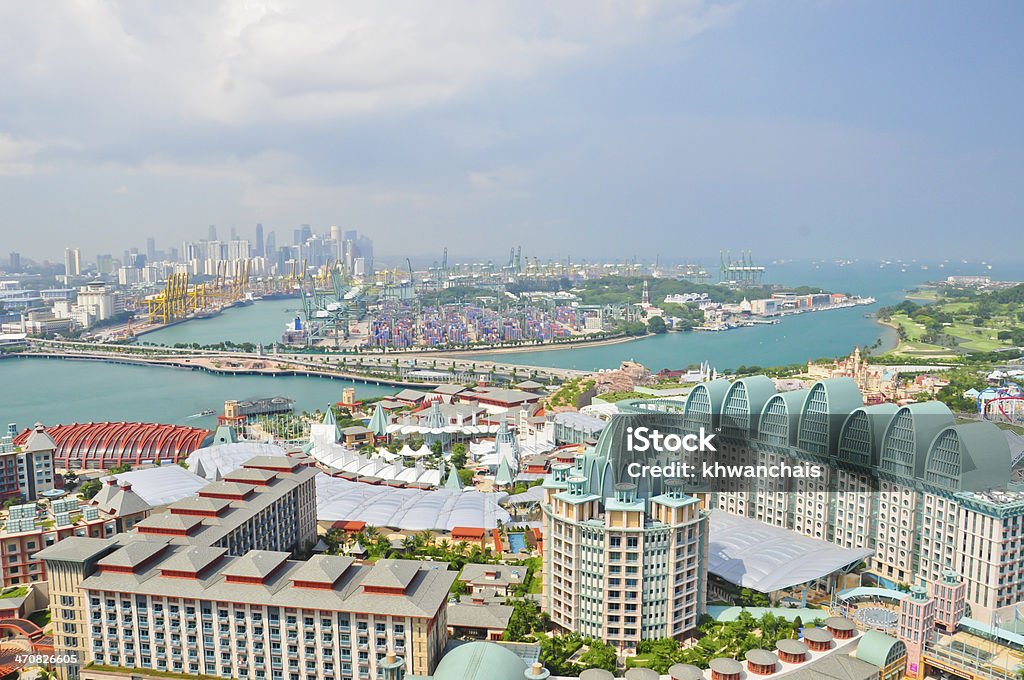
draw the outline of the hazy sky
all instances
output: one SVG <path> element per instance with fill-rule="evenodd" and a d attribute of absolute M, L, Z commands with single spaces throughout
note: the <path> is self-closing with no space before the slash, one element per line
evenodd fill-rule
<path fill-rule="evenodd" d="M 159 247 L 205 236 L 208 223 L 249 237 L 258 221 L 287 243 L 296 224 L 352 227 L 372 235 L 381 254 L 436 252 L 502 257 L 515 244 L 531 255 L 689 257 L 743 247 L 763 256 L 995 256 L 1019 247 L 1024 206 L 1024 2 L 761 1 L 353 2 L 66 2 L 0 3 L 0 259 L 9 251 L 58 259 L 65 245 L 115 253 L 155 235 Z"/>

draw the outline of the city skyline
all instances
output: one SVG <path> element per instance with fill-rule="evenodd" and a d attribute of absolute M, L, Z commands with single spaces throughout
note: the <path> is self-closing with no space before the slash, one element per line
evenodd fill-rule
<path fill-rule="evenodd" d="M 574 3 L 539 9 L 472 7 L 455 3 L 427 12 L 414 7 L 380 10 L 326 5 L 303 13 L 286 6 L 186 5 L 142 11 L 116 5 L 68 8 L 57 16 L 30 4 L 2 9 L 8 71 L 0 102 L 0 197 L 7 209 L 0 223 L 4 249 L 34 257 L 38 242 L 116 253 L 128 242 L 177 243 L 213 223 L 249 234 L 257 223 L 279 232 L 303 223 L 359 229 L 376 239 L 382 256 L 457 243 L 468 255 L 489 253 L 497 230 L 530 252 L 572 253 L 576 258 L 621 258 L 623 233 L 631 234 L 630 255 L 713 255 L 721 248 L 751 248 L 764 257 L 874 256 L 882 243 L 887 257 L 945 257 L 949 240 L 978 229 L 996 239 L 1011 239 L 1020 209 L 1021 153 L 1018 35 L 1024 13 L 1015 3 L 935 7 L 834 4 L 685 3 L 609 4 L 596 13 Z M 966 240 L 955 255 L 983 258 L 992 252 L 986 241 Z"/>

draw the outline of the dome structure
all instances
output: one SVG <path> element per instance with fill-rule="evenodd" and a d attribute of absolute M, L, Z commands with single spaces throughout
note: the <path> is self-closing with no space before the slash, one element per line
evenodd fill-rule
<path fill-rule="evenodd" d="M 490 642 L 476 641 L 457 646 L 443 657 L 437 666 L 432 680 L 523 680 L 527 667 L 526 663 L 515 654 L 502 646 Z"/>

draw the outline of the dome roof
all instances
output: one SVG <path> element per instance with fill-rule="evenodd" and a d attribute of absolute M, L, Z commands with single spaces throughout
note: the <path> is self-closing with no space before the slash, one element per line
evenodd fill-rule
<path fill-rule="evenodd" d="M 443 656 L 433 675 L 433 680 L 523 680 L 527 666 L 517 655 L 502 646 L 488 642 L 478 641 L 460 645 Z"/>

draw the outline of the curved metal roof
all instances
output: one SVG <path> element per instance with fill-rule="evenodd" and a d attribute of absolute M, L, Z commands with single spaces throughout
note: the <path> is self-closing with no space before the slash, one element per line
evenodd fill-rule
<path fill-rule="evenodd" d="M 880 451 L 879 468 L 884 472 L 906 479 L 922 478 L 930 446 L 939 432 L 955 424 L 952 413 L 946 405 L 940 402 L 919 402 L 900 407 L 887 426 Z"/>
<path fill-rule="evenodd" d="M 194 471 L 201 468 L 206 478 L 212 481 L 216 481 L 241 467 L 244 463 L 257 456 L 285 456 L 286 452 L 278 445 L 260 442 L 243 441 L 229 444 L 217 444 L 198 449 L 192 452 L 185 461 L 189 469 Z"/>
<path fill-rule="evenodd" d="M 837 447 L 837 458 L 841 461 L 864 467 L 871 467 L 878 464 L 881 442 L 886 428 L 899 407 L 895 404 L 885 403 L 855 409 L 846 419 L 842 426 Z"/>
<path fill-rule="evenodd" d="M 316 476 L 317 518 L 322 521 L 336 521 L 359 520 L 376 527 L 392 527 L 402 530 L 432 530 L 449 531 L 456 527 L 474 527 L 489 530 L 511 521 L 511 515 L 498 504 L 506 498 L 507 494 L 483 493 L 475 490 L 455 491 L 446 489 L 428 490 L 401 488 L 350 481 L 321 473 Z"/>
<path fill-rule="evenodd" d="M 523 680 L 527 667 L 526 663 L 511 651 L 497 644 L 481 641 L 477 641 L 457 646 L 442 657 L 432 676 L 434 680 Z"/>
<path fill-rule="evenodd" d="M 730 433 L 745 438 L 749 438 L 757 434 L 760 417 L 765 404 L 776 392 L 775 382 L 766 376 L 760 375 L 740 379 L 732 383 L 726 394 L 723 404 L 721 425 L 724 433 Z"/>
<path fill-rule="evenodd" d="M 696 385 L 687 396 L 685 403 L 685 413 L 687 421 L 687 426 L 695 429 L 701 426 L 711 429 L 719 426 L 723 403 L 731 384 L 726 378 L 721 378 Z"/>
<path fill-rule="evenodd" d="M 46 428 L 47 434 L 53 439 L 56 449 L 53 455 L 55 466 L 71 469 L 102 469 L 116 467 L 126 463 L 134 465 L 159 459 L 164 462 L 176 462 L 198 448 L 210 434 L 208 430 L 186 426 L 131 422 L 104 422 L 59 425 Z M 26 430 L 15 439 L 15 444 L 20 446 L 27 440 L 31 430 Z"/>
<path fill-rule="evenodd" d="M 797 438 L 799 448 L 820 456 L 827 456 L 835 451 L 842 425 L 845 420 L 852 411 L 863 406 L 863 398 L 855 381 L 851 378 L 832 378 L 816 382 L 809 390 L 801 409 Z"/>
<path fill-rule="evenodd" d="M 906 649 L 904 643 L 897 639 L 875 630 L 865 630 L 859 641 L 855 654 L 855 658 L 881 668 L 885 667 L 901 656 L 906 656 Z"/>
<path fill-rule="evenodd" d="M 795 445 L 801 409 L 809 390 L 796 390 L 776 394 L 767 400 L 760 416 L 758 438 L 765 443 L 781 446 Z"/>
<path fill-rule="evenodd" d="M 990 422 L 975 422 L 946 428 L 938 433 L 930 444 L 925 466 L 924 482 L 952 492 L 969 491 L 982 491 L 1005 487 L 1011 473 L 1011 456 L 1008 442 L 1002 430 Z"/>

